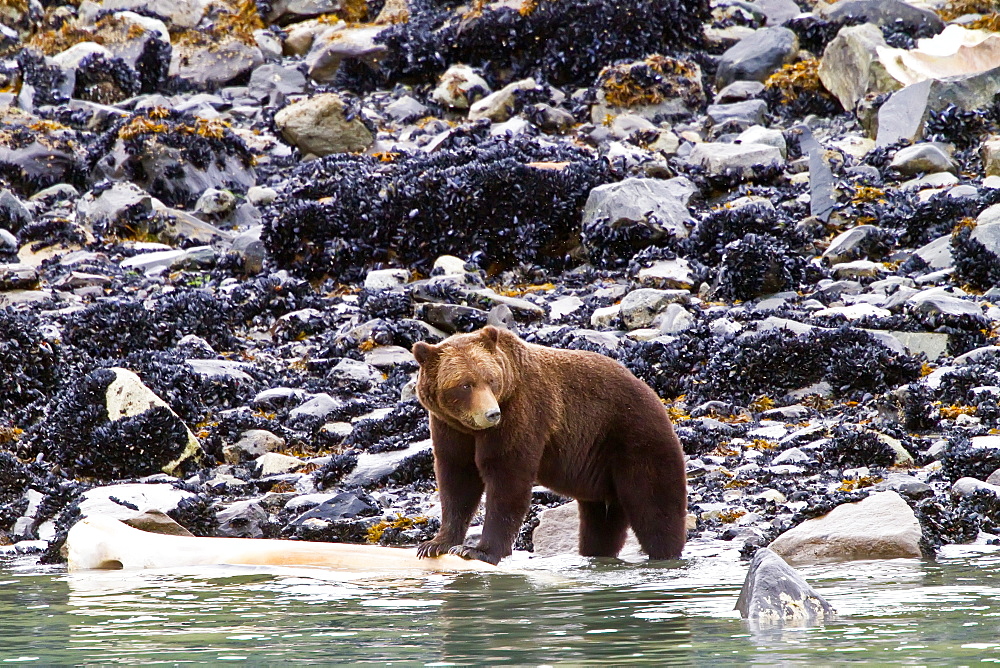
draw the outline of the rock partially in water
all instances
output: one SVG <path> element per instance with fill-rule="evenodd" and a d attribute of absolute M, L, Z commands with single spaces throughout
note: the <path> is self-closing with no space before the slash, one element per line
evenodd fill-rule
<path fill-rule="evenodd" d="M 824 598 L 809 585 L 801 575 L 776 553 L 770 549 L 764 548 L 757 551 L 752 561 L 735 607 L 744 619 L 767 624 L 810 625 L 830 620 L 836 616 L 836 611 Z"/>
<path fill-rule="evenodd" d="M 921 527 L 909 505 L 895 491 L 877 492 L 859 502 L 839 505 L 826 515 L 803 523 L 780 535 L 769 547 L 790 564 L 803 564 L 872 559 L 917 558 L 921 555 Z"/>

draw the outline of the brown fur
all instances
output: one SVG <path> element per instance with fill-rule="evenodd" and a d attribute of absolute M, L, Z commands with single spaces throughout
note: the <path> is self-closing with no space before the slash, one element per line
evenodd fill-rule
<path fill-rule="evenodd" d="M 494 563 L 511 553 L 513 541 L 530 504 L 531 488 L 536 482 L 578 500 L 580 508 L 580 553 L 587 556 L 616 556 L 625 542 L 627 526 L 631 526 L 644 550 L 653 559 L 679 558 L 686 538 L 686 472 L 681 446 L 657 394 L 617 362 L 596 353 L 562 350 L 525 343 L 511 332 L 488 327 L 475 333 L 453 336 L 436 346 L 418 342 L 412 350 L 420 366 L 417 394 L 429 414 L 437 478 L 442 504 L 442 528 L 434 539 L 418 546 L 419 556 L 435 556 L 447 552 Z M 470 522 L 485 490 L 486 516 L 482 537 L 476 548 L 462 546 Z"/>

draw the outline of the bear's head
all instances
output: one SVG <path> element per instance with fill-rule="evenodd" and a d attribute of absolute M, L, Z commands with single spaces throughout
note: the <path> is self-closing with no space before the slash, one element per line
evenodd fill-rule
<path fill-rule="evenodd" d="M 419 341 L 411 349 L 420 367 L 417 385 L 417 395 L 422 405 L 430 412 L 453 426 L 466 430 L 483 430 L 497 426 L 502 418 L 501 403 L 508 394 L 510 362 L 501 344 L 501 339 L 513 335 L 493 327 L 487 327 L 477 332 L 452 336 L 436 346 Z"/>

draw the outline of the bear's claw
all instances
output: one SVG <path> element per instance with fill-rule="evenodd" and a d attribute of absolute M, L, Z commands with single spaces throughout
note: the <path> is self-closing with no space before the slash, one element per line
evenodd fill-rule
<path fill-rule="evenodd" d="M 448 552 L 448 546 L 431 540 L 419 544 L 417 548 L 417 558 L 433 558 L 438 557 Z"/>
<path fill-rule="evenodd" d="M 458 556 L 468 560 L 478 560 L 495 565 L 499 563 L 501 557 L 491 555 L 488 553 L 478 549 L 463 545 L 457 545 L 449 549 L 448 553 Z"/>

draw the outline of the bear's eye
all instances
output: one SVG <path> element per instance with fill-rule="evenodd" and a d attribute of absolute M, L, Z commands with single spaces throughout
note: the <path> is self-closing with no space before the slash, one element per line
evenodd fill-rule
<path fill-rule="evenodd" d="M 461 386 L 462 391 L 463 390 L 468 391 L 472 389 L 472 388 L 471 384 L 467 383 L 466 383 Z"/>

